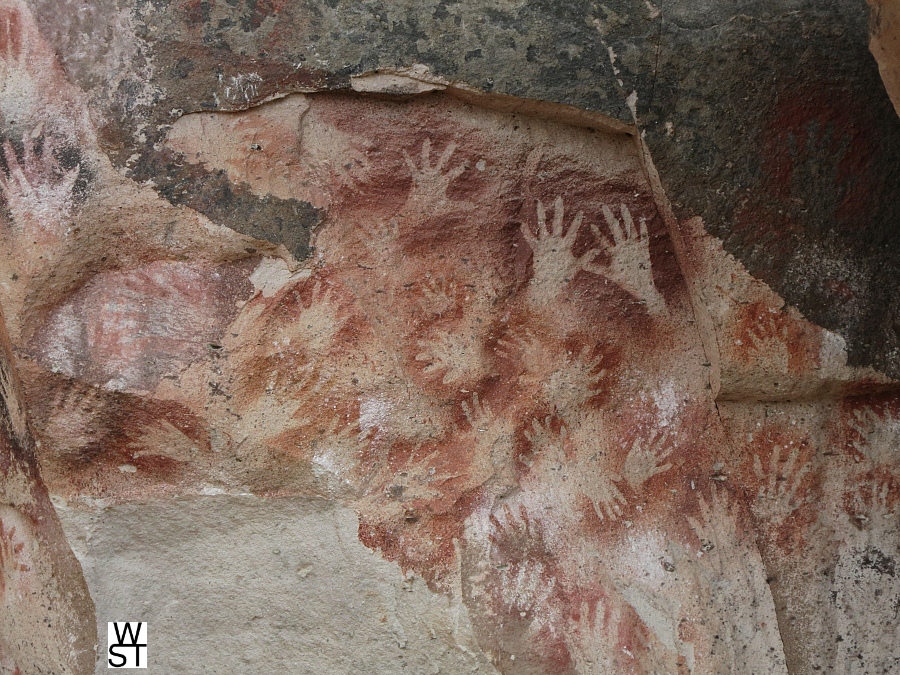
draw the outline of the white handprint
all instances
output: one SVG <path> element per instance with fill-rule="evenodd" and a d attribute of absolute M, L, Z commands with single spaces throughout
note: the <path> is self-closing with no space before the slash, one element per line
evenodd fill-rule
<path fill-rule="evenodd" d="M 752 505 L 752 511 L 761 523 L 775 527 L 779 526 L 795 511 L 807 501 L 797 499 L 797 493 L 805 477 L 811 470 L 808 463 L 798 464 L 800 448 L 794 447 L 790 449 L 784 462 L 783 471 L 778 471 L 782 461 L 782 446 L 775 445 L 770 456 L 768 468 L 764 469 L 759 455 L 754 456 L 754 472 L 760 483 L 756 498 Z"/>
<path fill-rule="evenodd" d="M 464 331 L 458 332 L 443 332 L 433 339 L 418 341 L 422 351 L 415 356 L 415 360 L 426 364 L 422 371 L 428 375 L 444 373 L 441 379 L 442 384 L 448 384 L 460 382 L 476 375 L 481 371 L 481 344 L 477 335 Z"/>
<path fill-rule="evenodd" d="M 853 447 L 873 465 L 890 465 L 897 460 L 900 444 L 900 420 L 887 409 L 881 414 L 876 413 L 869 405 L 853 411 L 853 418 L 848 422 L 848 426 L 860 436 L 859 440 L 852 441 Z"/>
<path fill-rule="evenodd" d="M 447 195 L 450 185 L 466 171 L 468 164 L 464 163 L 449 170 L 445 170 L 457 148 L 457 144 L 453 141 L 447 145 L 435 164 L 431 164 L 431 140 L 427 139 L 422 143 L 420 166 L 404 151 L 403 156 L 413 178 L 413 184 L 404 211 L 419 214 L 429 214 L 442 209 L 452 204 Z M 456 203 L 455 207 L 472 208 L 470 203 Z"/>
<path fill-rule="evenodd" d="M 574 256 L 573 249 L 579 233 L 583 219 L 583 212 L 578 212 L 567 229 L 564 226 L 564 203 L 562 197 L 557 197 L 554 203 L 554 211 L 552 221 L 548 223 L 546 209 L 541 201 L 537 201 L 537 233 L 533 232 L 531 226 L 526 222 L 521 223 L 521 231 L 533 254 L 532 298 L 538 304 L 545 304 L 554 300 L 561 294 L 579 271 L 590 270 L 592 261 L 598 252 L 594 250 L 589 250 L 579 256 Z"/>
<path fill-rule="evenodd" d="M 314 284 L 308 303 L 304 301 L 296 289 L 292 293 L 300 312 L 295 321 L 282 325 L 276 334 L 278 340 L 287 345 L 293 338 L 299 338 L 299 344 L 314 354 L 320 354 L 330 347 L 335 337 L 345 324 L 347 319 L 335 298 L 333 288 L 324 286 L 318 279 Z"/>
<path fill-rule="evenodd" d="M 559 410 L 578 407 L 600 393 L 600 383 L 607 373 L 603 367 L 604 355 L 591 356 L 591 347 L 586 345 L 581 350 L 576 358 L 572 358 L 572 353 L 560 353 L 554 369 L 544 381 L 542 389 L 547 400 Z"/>
<path fill-rule="evenodd" d="M 464 400 L 461 404 L 466 419 L 471 428 L 476 434 L 476 445 L 480 456 L 487 454 L 490 458 L 495 479 L 507 487 L 514 485 L 515 481 L 512 466 L 512 459 L 514 447 L 513 433 L 514 429 L 511 421 L 505 417 L 496 415 L 486 401 L 481 401 L 477 392 L 473 392 L 470 403 Z"/>
<path fill-rule="evenodd" d="M 589 271 L 606 277 L 645 303 L 649 312 L 653 314 L 664 314 L 666 310 L 664 300 L 657 290 L 653 279 L 646 219 L 641 218 L 637 228 L 626 204 L 620 204 L 621 221 L 616 217 L 611 209 L 605 204 L 602 208 L 604 217 L 611 233 L 612 239 L 602 232 L 598 226 L 592 223 L 591 227 L 598 241 L 609 256 L 609 262 L 604 265 L 595 263 L 590 266 Z"/>
<path fill-rule="evenodd" d="M 542 487 L 548 496 L 556 502 L 551 509 L 561 509 L 568 519 L 576 508 L 578 498 L 583 496 L 589 500 L 599 520 L 615 521 L 622 515 L 622 507 L 628 503 L 615 483 L 622 478 L 600 462 L 600 453 L 587 454 L 591 448 L 576 448 L 571 458 L 564 452 L 569 430 L 562 426 L 558 434 L 552 430 L 550 416 L 543 420 L 533 419 L 531 430 L 526 430 L 525 435 L 531 444 L 535 454 L 534 463 L 543 469 L 541 475 Z"/>
<path fill-rule="evenodd" d="M 635 439 L 626 457 L 622 473 L 625 480 L 633 490 L 637 490 L 656 475 L 666 472 L 672 468 L 672 463 L 666 461 L 674 450 L 674 446 L 668 443 L 668 432 L 655 431 L 647 441 L 639 437 Z"/>
<path fill-rule="evenodd" d="M 900 520 L 892 503 L 890 483 L 863 484 L 853 495 L 854 513 L 841 529 L 842 537 L 833 574 L 832 603 L 836 611 L 836 627 L 844 639 L 839 646 L 835 672 L 856 674 L 896 672 L 898 661 L 897 645 L 900 638 L 900 622 L 896 621 L 900 598 L 900 575 L 897 568 L 900 557 Z"/>
<path fill-rule="evenodd" d="M 425 279 L 421 284 L 423 297 L 420 303 L 421 310 L 428 314 L 439 317 L 455 308 L 457 296 L 457 283 L 453 280 L 442 276 L 435 278 L 428 272 Z"/>

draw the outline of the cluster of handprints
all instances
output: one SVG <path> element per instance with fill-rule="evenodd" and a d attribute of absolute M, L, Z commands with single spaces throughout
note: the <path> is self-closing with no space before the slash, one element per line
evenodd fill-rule
<path fill-rule="evenodd" d="M 670 544 L 663 566 L 673 577 L 678 592 L 642 595 L 635 587 L 624 591 L 612 571 L 601 596 L 580 595 L 589 582 L 578 577 L 585 550 L 571 541 L 585 520 L 584 503 L 598 522 L 622 521 L 630 497 L 676 468 L 677 445 L 665 429 L 633 434 L 619 458 L 604 444 L 611 434 L 604 418 L 589 402 L 608 386 L 612 375 L 603 353 L 588 347 L 568 353 L 540 326 L 506 334 L 497 342 L 496 359 L 522 364 L 553 414 L 530 414 L 517 405 L 502 410 L 467 388 L 492 372 L 483 347 L 486 336 L 482 319 L 496 310 L 493 293 L 473 291 L 451 275 L 423 275 L 418 311 L 435 321 L 461 313 L 456 329 L 417 335 L 412 362 L 428 380 L 466 394 L 454 403 L 461 421 L 453 430 L 435 427 L 427 433 L 454 432 L 474 447 L 473 456 L 486 457 L 493 471 L 476 479 L 494 484 L 495 494 L 510 498 L 500 510 L 490 501 L 469 515 L 466 536 L 485 561 L 495 559 L 501 549 L 519 551 L 502 565 L 487 567 L 480 586 L 495 586 L 493 610 L 527 618 L 536 635 L 560 634 L 578 672 L 615 672 L 641 658 L 645 672 L 681 672 L 680 664 L 702 658 L 696 645 L 717 643 L 710 673 L 740 670 L 738 650 L 755 642 L 757 626 L 772 619 L 761 604 L 765 580 L 740 534 L 741 510 L 722 489 L 697 498 L 696 514 L 687 520 L 695 545 Z M 582 210 L 567 218 L 565 199 L 559 195 L 550 203 L 535 199 L 519 230 L 531 254 L 531 274 L 525 300 L 535 315 L 552 315 L 551 307 L 563 300 L 578 275 L 594 275 L 615 284 L 655 317 L 666 318 L 667 306 L 654 282 L 647 220 L 623 203 L 601 206 L 602 222 L 587 222 Z M 268 335 L 264 348 L 270 374 L 259 395 L 239 412 L 243 424 L 234 440 L 238 448 L 275 430 L 314 427 L 309 405 L 327 399 L 334 379 L 326 362 L 347 321 L 329 284 L 315 280 L 311 293 L 297 299 L 291 323 Z M 897 518 L 887 483 L 872 483 L 854 491 L 835 572 L 834 602 L 843 636 L 874 664 L 895 651 L 898 621 L 888 631 L 872 632 L 871 617 L 890 616 L 900 604 L 899 577 L 891 562 L 899 559 Z M 311 462 L 323 471 L 382 501 L 397 493 L 408 503 L 428 503 L 465 484 L 467 467 L 445 468 L 437 450 L 407 454 L 398 471 L 379 427 L 336 416 L 325 425 Z M 12 242 L 41 242 L 62 237 L 75 205 L 74 190 L 80 167 L 62 168 L 57 137 L 39 125 L 15 140 L 3 139 L 0 196 L 11 226 L 7 234 Z M 419 161 L 405 157 L 413 185 L 398 218 L 381 226 L 369 240 L 375 260 L 389 266 L 403 254 L 396 248 L 401 225 L 417 215 L 447 209 L 472 212 L 474 204 L 450 198 L 451 185 L 465 173 L 465 163 L 450 167 L 457 145 L 449 143 L 434 161 L 430 141 L 423 142 Z M 756 522 L 775 531 L 808 504 L 812 460 L 797 447 L 775 445 L 767 458 L 754 454 L 752 470 L 759 487 L 749 506 Z M 18 24 L 6 20 L 0 27 L 0 99 L 40 101 Z M 864 407 L 851 419 L 855 447 L 866 471 L 896 460 L 897 420 Z M 22 533 L 0 518 L 0 594 L 24 571 Z M 626 627 L 637 618 L 654 627 L 641 646 Z M 516 467 L 513 456 L 519 432 L 529 448 L 525 465 Z M 300 346 L 310 357 L 303 365 L 284 355 Z M 540 538 L 548 540 L 541 552 L 533 547 Z M 696 598 L 691 606 L 680 606 L 683 597 Z M 390 306 L 381 317 L 390 326 Z M 394 338 L 385 327 L 385 345 Z"/>

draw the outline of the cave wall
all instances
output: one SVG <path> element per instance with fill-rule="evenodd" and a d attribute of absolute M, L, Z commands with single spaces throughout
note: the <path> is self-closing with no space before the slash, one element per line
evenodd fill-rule
<path fill-rule="evenodd" d="M 224 672 L 781 673 L 884 673 L 898 668 L 898 434 L 894 219 L 899 123 L 868 47 L 868 9 L 862 2 L 642 3 L 375 3 L 195 0 L 179 2 L 1 0 L 0 300 L 10 341 L 9 377 L 19 379 L 30 432 L 6 432 L 25 477 L 5 476 L 3 487 L 4 579 L 33 578 L 56 599 L 40 641 L 20 646 L 40 601 L 7 582 L 5 623 L 0 623 L 0 672 L 91 672 L 95 625 L 133 617 L 151 623 L 151 672 Z M 107 671 L 101 638 L 95 672 Z"/>

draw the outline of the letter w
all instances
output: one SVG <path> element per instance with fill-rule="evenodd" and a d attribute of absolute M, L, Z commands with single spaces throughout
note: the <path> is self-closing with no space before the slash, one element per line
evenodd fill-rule
<path fill-rule="evenodd" d="M 127 644 L 134 645 L 138 645 L 138 640 L 142 625 L 142 622 L 138 622 L 136 632 L 132 632 L 132 622 L 124 622 L 124 627 L 121 633 L 119 631 L 119 623 L 117 622 L 113 624 L 118 644 L 123 645 Z M 130 642 L 126 643 L 124 640 L 126 633 L 130 638 Z"/>

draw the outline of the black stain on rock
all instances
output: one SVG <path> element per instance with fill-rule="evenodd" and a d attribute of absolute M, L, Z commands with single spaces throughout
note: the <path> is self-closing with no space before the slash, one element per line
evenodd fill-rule
<path fill-rule="evenodd" d="M 321 211 L 305 201 L 278 198 L 271 196 L 259 197 L 246 186 L 232 183 L 223 170 L 210 171 L 201 166 L 185 163 L 179 155 L 168 150 L 152 154 L 138 164 L 132 176 L 137 180 L 151 180 L 158 192 L 171 203 L 189 207 L 201 213 L 214 222 L 255 238 L 282 244 L 300 261 L 310 255 L 310 235 L 322 218 Z"/>

